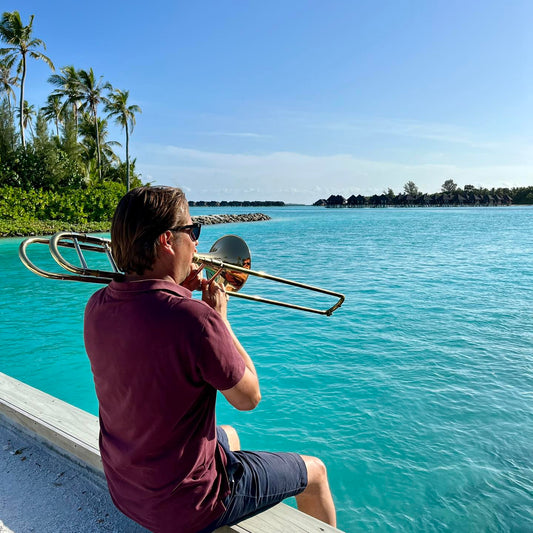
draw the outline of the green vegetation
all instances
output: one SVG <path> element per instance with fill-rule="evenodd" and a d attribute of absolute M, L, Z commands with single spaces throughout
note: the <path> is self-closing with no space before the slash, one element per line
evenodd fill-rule
<path fill-rule="evenodd" d="M 109 222 L 98 222 L 78 224 L 67 224 L 61 221 L 52 221 L 30 220 L 22 219 L 11 221 L 0 218 L 0 237 L 15 237 L 41 235 L 52 235 L 60 231 L 68 231 L 84 233 L 109 232 L 110 227 Z"/>
<path fill-rule="evenodd" d="M 511 192 L 513 199 L 513 203 L 519 205 L 533 205 L 533 187 L 521 187 L 517 188 L 512 188 Z"/>
<path fill-rule="evenodd" d="M 19 12 L 15 11 L 11 13 L 5 12 L 0 22 L 0 37 L 9 47 L 0 49 L 0 54 L 4 55 L 4 65 L 12 67 L 18 58 L 17 69 L 17 73 L 20 74 L 20 96 L 19 107 L 20 133 L 23 147 L 26 147 L 25 138 L 26 116 L 24 112 L 25 108 L 24 92 L 27 69 L 27 61 L 28 57 L 45 61 L 53 70 L 54 68 L 52 61 L 37 49 L 40 47 L 46 48 L 43 41 L 32 37 L 34 15 L 32 15 L 27 26 L 23 26 Z"/>
<path fill-rule="evenodd" d="M 0 20 L 0 40 L 5 46 L 0 49 L 0 236 L 50 233 L 68 227 L 77 231 L 97 231 L 109 229 L 109 222 L 118 200 L 131 187 L 143 185 L 135 169 L 135 159 L 130 160 L 129 141 L 140 107 L 128 103 L 129 91 L 116 89 L 108 82 L 96 76 L 92 68 L 85 70 L 69 65 L 50 75 L 51 90 L 46 103 L 40 110 L 26 101 L 24 95 L 29 59 L 43 60 L 54 71 L 54 63 L 43 52 L 46 48 L 45 43 L 33 35 L 34 15 L 25 26 L 18 12 L 4 12 Z M 125 131 L 126 143 L 126 161 L 122 162 L 113 149 L 121 146 L 119 142 L 108 139 L 108 118 L 114 119 Z M 99 115 L 100 106 L 107 113 L 104 117 Z"/>
<path fill-rule="evenodd" d="M 0 187 L 0 236 L 47 234 L 68 229 L 87 232 L 92 231 L 108 231 L 110 226 L 109 222 L 118 202 L 125 192 L 125 187 L 118 183 L 107 182 L 82 189 L 64 189 L 60 191 L 53 191 L 41 189 L 35 189 L 25 190 L 19 187 Z"/>
<path fill-rule="evenodd" d="M 338 207 L 421 207 L 472 206 L 497 206 L 520 205 L 533 205 L 533 186 L 527 187 L 503 188 L 477 188 L 471 185 L 465 185 L 462 189 L 451 179 L 446 179 L 441 188 L 441 192 L 428 194 L 421 192 L 414 182 L 410 180 L 405 184 L 403 193 L 396 195 L 390 187 L 380 195 L 375 195 L 367 197 L 360 195 L 353 195 L 346 199 L 340 195 L 332 195 L 328 198 L 317 200 L 314 204 L 315 206 Z"/>

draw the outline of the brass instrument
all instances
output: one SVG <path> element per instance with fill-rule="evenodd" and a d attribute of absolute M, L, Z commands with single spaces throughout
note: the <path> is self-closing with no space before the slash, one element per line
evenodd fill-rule
<path fill-rule="evenodd" d="M 329 316 L 343 304 L 345 298 L 343 294 L 325 289 L 251 270 L 251 254 L 246 242 L 238 236 L 227 235 L 215 241 L 208 254 L 195 253 L 192 261 L 205 267 L 209 282 L 213 280 L 221 282 L 230 296 Z M 70 232 L 59 232 L 49 238 L 41 237 L 29 237 L 22 242 L 19 248 L 19 256 L 22 262 L 30 271 L 45 278 L 106 284 L 114 280 L 124 279 L 124 274 L 117 268 L 111 252 L 111 241 L 105 238 Z M 337 298 L 336 303 L 327 309 L 319 309 L 241 293 L 239 291 L 250 275 L 328 295 Z M 27 248 L 35 243 L 48 245 L 51 256 L 63 269 L 71 273 L 56 273 L 45 270 L 35 265 L 28 257 Z M 112 270 L 101 270 L 88 267 L 83 251 L 105 253 Z M 75 249 L 80 265 L 75 265 L 65 259 L 60 251 L 61 247 Z"/>

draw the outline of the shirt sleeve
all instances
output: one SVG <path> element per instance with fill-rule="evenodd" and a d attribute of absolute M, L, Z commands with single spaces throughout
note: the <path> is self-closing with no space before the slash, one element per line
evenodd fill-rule
<path fill-rule="evenodd" d="M 236 385 L 243 377 L 245 370 L 245 364 L 234 344 L 231 336 L 225 324 L 220 316 L 214 312 L 210 312 L 205 318 L 203 325 L 203 333 L 197 362 L 200 373 L 205 381 L 218 390 L 226 390 Z"/>

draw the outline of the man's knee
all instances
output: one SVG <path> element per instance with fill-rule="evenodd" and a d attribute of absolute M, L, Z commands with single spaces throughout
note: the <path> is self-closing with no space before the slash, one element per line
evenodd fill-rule
<path fill-rule="evenodd" d="M 237 431 L 232 426 L 228 425 L 221 425 L 220 428 L 223 429 L 227 436 L 231 452 L 232 451 L 236 451 L 240 450 L 240 440 Z"/>
<path fill-rule="evenodd" d="M 325 465 L 319 458 L 311 456 L 301 456 L 306 466 L 308 478 L 308 490 L 311 491 L 320 487 L 327 485 L 328 481 L 327 474 L 327 470 Z"/>
<path fill-rule="evenodd" d="M 336 526 L 336 515 L 335 508 L 328 482 L 326 467 L 322 461 L 316 457 L 306 456 L 302 456 L 308 472 L 308 484 L 305 490 L 296 497 L 298 508 L 303 512 L 312 516 L 333 526 Z"/>

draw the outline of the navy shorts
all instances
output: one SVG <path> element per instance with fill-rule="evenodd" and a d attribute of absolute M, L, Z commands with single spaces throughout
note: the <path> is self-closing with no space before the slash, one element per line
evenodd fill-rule
<path fill-rule="evenodd" d="M 227 460 L 227 472 L 230 483 L 231 493 L 226 498 L 224 502 L 226 510 L 219 519 L 200 533 L 207 533 L 224 525 L 231 525 L 257 514 L 273 506 L 287 498 L 301 493 L 307 486 L 307 469 L 301 456 L 295 453 L 282 453 L 239 451 L 230 451 L 226 432 L 217 426 L 217 437 L 226 454 Z"/>

